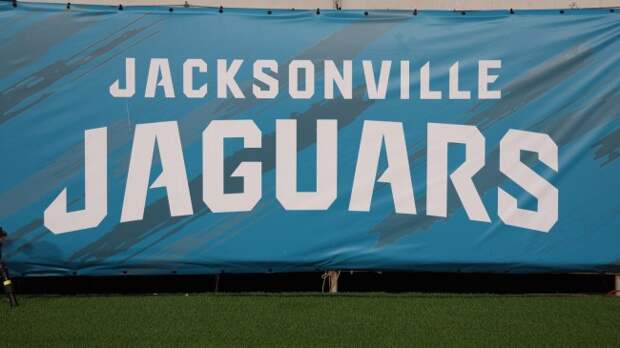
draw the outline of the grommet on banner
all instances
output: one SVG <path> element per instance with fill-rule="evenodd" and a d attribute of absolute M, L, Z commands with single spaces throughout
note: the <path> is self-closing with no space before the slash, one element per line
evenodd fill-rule
<path fill-rule="evenodd" d="M 14 8 L 17 7 L 17 1 L 16 0 L 12 0 L 12 5 Z"/>
<path fill-rule="evenodd" d="M 461 11 L 461 15 L 466 15 L 466 12 L 465 11 Z"/>
<path fill-rule="evenodd" d="M 218 11 L 219 13 L 223 13 L 223 6 L 220 6 Z"/>
<path fill-rule="evenodd" d="M 320 10 L 318 7 L 316 10 L 316 15 L 320 15 Z"/>
<path fill-rule="evenodd" d="M 124 9 L 122 4 L 119 4 L 118 9 L 119 11 L 123 11 L 123 9 Z"/>
<path fill-rule="evenodd" d="M 511 8 L 509 12 L 510 14 L 514 14 L 514 10 Z"/>
<path fill-rule="evenodd" d="M 615 11 L 616 10 L 612 8 L 610 9 L 609 10 L 610 13 L 614 13 Z"/>
<path fill-rule="evenodd" d="M 171 6 L 169 9 L 169 12 L 173 12 L 174 10 Z"/>
<path fill-rule="evenodd" d="M 69 1 L 66 6 L 66 8 L 68 11 L 71 7 L 71 3 Z"/>
<path fill-rule="evenodd" d="M 368 16 L 368 12 L 366 10 L 364 13 L 364 16 Z"/>
<path fill-rule="evenodd" d="M 415 16 L 417 16 L 418 12 L 417 9 L 414 9 L 413 14 Z"/>
<path fill-rule="evenodd" d="M 271 9 L 270 11 L 269 9 L 267 12 L 268 15 L 271 15 L 272 13 Z"/>
<path fill-rule="evenodd" d="M 564 14 L 564 10 L 560 10 L 559 12 L 560 14 Z"/>

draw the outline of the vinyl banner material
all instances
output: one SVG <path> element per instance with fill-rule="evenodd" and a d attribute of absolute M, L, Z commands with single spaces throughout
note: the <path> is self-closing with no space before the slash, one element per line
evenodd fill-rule
<path fill-rule="evenodd" d="M 87 275 L 312 271 L 333 269 L 514 272 L 620 272 L 620 16 L 611 10 L 441 12 L 256 10 L 180 7 L 108 7 L 2 3 L 0 9 L 0 144 L 1 148 L 0 223 L 8 234 L 2 254 L 11 271 L 19 275 Z"/>

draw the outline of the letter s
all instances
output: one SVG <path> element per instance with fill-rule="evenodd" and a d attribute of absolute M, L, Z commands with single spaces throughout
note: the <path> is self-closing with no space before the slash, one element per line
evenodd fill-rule
<path fill-rule="evenodd" d="M 521 150 L 536 152 L 540 161 L 555 171 L 558 172 L 558 148 L 554 141 L 546 134 L 516 130 L 510 130 L 502 139 L 500 143 L 500 171 L 510 179 L 538 200 L 538 207 L 536 211 L 522 209 L 518 208 L 518 200 L 498 187 L 498 215 L 503 222 L 509 225 L 530 229 L 542 232 L 549 232 L 558 219 L 558 208 L 559 190 L 520 161 Z"/>

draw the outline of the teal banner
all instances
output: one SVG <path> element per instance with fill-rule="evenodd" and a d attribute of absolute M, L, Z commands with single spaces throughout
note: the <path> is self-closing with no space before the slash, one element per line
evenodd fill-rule
<path fill-rule="evenodd" d="M 617 11 L 605 9 L 580 10 L 451 12 L 443 11 L 341 11 L 263 10 L 180 7 L 122 7 L 1 3 L 0 10 L 0 142 L 1 153 L 0 224 L 9 234 L 1 256 L 15 275 L 87 275 L 313 271 L 333 269 L 490 272 L 620 272 L 620 18 Z"/>

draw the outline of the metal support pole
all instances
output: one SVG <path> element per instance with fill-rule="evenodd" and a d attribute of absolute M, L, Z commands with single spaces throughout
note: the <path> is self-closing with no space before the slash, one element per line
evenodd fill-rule
<path fill-rule="evenodd" d="M 17 307 L 18 303 L 14 293 L 14 290 L 13 285 L 11 280 L 8 276 L 8 272 L 2 262 L 0 262 L 0 272 L 2 277 L 2 281 L 5 292 L 7 295 L 11 308 Z"/>
<path fill-rule="evenodd" d="M 18 303 L 15 296 L 13 284 L 9 277 L 7 269 L 2 261 L 2 248 L 4 240 L 5 240 L 6 234 L 0 226 L 0 277 L 1 277 L 4 290 L 9 300 L 11 308 L 17 307 Z"/>
<path fill-rule="evenodd" d="M 330 287 L 329 292 L 332 293 L 337 293 L 338 291 L 338 281 L 340 273 L 340 271 L 330 271 L 329 273 Z"/>
<path fill-rule="evenodd" d="M 338 291 L 338 280 L 340 273 L 340 271 L 326 271 L 322 276 L 321 278 L 323 279 L 322 291 L 324 291 L 325 287 L 325 281 L 327 280 L 329 291 L 329 293 L 337 293 Z"/>

